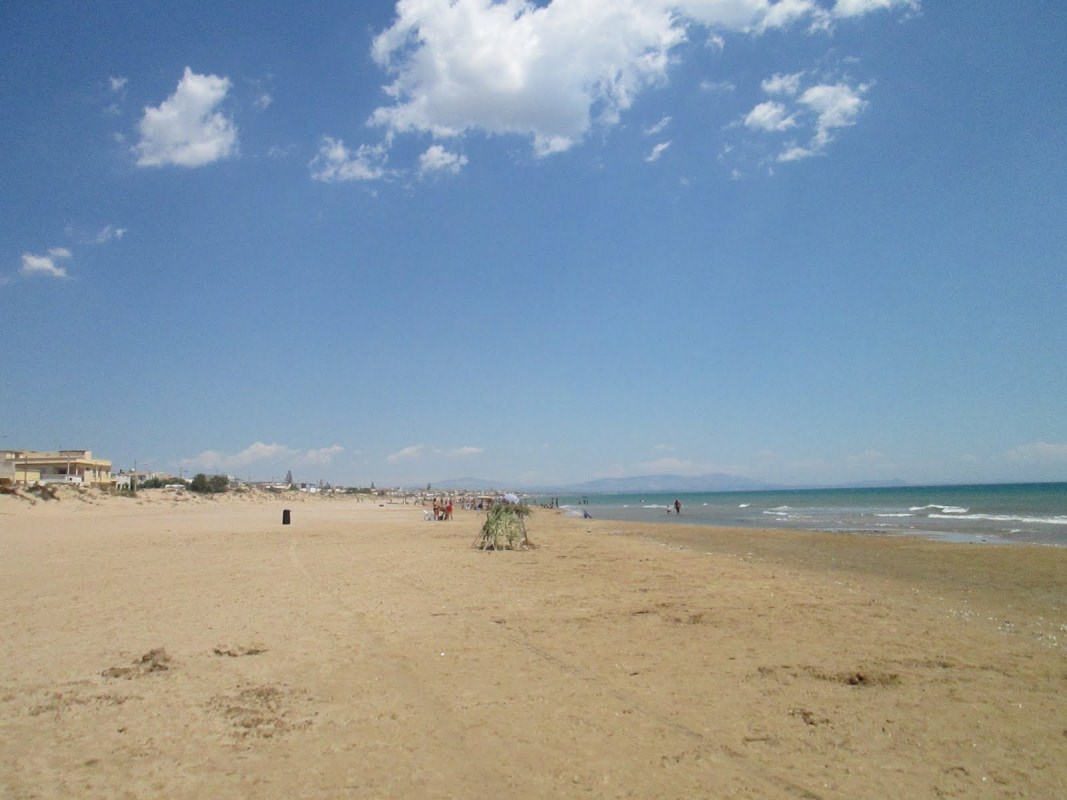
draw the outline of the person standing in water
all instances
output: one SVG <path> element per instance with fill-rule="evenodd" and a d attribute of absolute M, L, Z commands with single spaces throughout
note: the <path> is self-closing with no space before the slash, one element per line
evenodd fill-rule
<path fill-rule="evenodd" d="M 681 510 L 681 504 L 679 499 L 675 499 L 674 504 L 675 512 L 676 514 L 680 514 Z"/>

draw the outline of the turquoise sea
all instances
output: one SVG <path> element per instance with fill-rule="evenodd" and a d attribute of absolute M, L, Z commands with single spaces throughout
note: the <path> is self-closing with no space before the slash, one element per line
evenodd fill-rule
<path fill-rule="evenodd" d="M 827 489 L 667 494 L 661 493 L 559 495 L 559 501 L 566 514 L 579 515 L 586 513 L 595 518 L 660 523 L 812 530 L 890 535 L 915 535 L 958 541 L 981 541 L 995 543 L 1037 543 L 1067 547 L 1067 483 L 965 485 L 848 489 Z M 680 516 L 672 511 L 675 498 L 683 504 Z M 547 502 L 547 498 L 531 498 L 531 502 Z"/>

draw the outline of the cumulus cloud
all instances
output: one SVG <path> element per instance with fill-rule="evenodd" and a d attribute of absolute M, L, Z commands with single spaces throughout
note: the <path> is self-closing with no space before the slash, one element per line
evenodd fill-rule
<path fill-rule="evenodd" d="M 796 95 L 799 90 L 801 80 L 803 76 L 802 72 L 790 74 L 776 74 L 769 78 L 761 81 L 761 87 L 764 92 L 769 95 L 785 94 L 791 96 Z"/>
<path fill-rule="evenodd" d="M 334 458 L 344 452 L 344 448 L 339 445 L 335 445 L 303 451 L 276 443 L 267 444 L 261 441 L 257 441 L 237 453 L 228 453 L 217 450 L 206 450 L 191 458 L 183 459 L 181 463 L 182 468 L 221 472 L 234 471 L 256 465 L 276 465 L 280 468 L 290 462 L 302 466 L 331 464 Z"/>
<path fill-rule="evenodd" d="M 339 182 L 373 180 L 383 177 L 386 173 L 384 165 L 387 155 L 386 147 L 382 145 L 377 146 L 361 145 L 354 151 L 347 148 L 342 140 L 324 136 L 320 144 L 319 152 L 309 165 L 313 179 L 323 182 Z"/>
<path fill-rule="evenodd" d="M 290 461 L 302 465 L 322 465 L 331 463 L 334 458 L 345 450 L 342 446 L 336 445 L 302 451 L 277 443 L 268 444 L 261 441 L 257 441 L 237 453 L 227 453 L 217 450 L 206 450 L 194 457 L 181 460 L 181 465 L 186 468 L 194 468 L 208 470 L 234 470 L 258 464 L 280 464 Z"/>
<path fill-rule="evenodd" d="M 545 155 L 566 150 L 582 139 L 596 120 L 612 124 L 644 87 L 665 79 L 669 50 L 685 39 L 684 28 L 661 3 L 632 0 L 565 2 L 556 1 L 540 7 L 520 0 L 460 0 L 454 3 L 400 0 L 395 23 L 377 37 L 371 50 L 376 61 L 395 76 L 387 90 L 395 103 L 376 109 L 370 121 L 395 132 L 427 132 L 439 137 L 456 136 L 473 129 L 495 134 L 518 134 L 531 137 L 536 154 Z"/>
<path fill-rule="evenodd" d="M 851 86 L 845 83 L 831 85 L 817 85 L 806 90 L 798 97 L 798 102 L 815 113 L 816 117 L 814 135 L 806 146 L 791 146 L 779 156 L 779 161 L 789 161 L 820 154 L 833 139 L 837 130 L 853 126 L 867 103 L 863 98 L 869 87 L 865 85 Z"/>
<path fill-rule="evenodd" d="M 388 463 L 398 463 L 419 460 L 422 456 L 425 449 L 422 444 L 405 447 L 395 453 L 388 455 L 386 459 Z"/>
<path fill-rule="evenodd" d="M 67 278 L 67 270 L 57 262 L 72 258 L 72 252 L 66 248 L 56 247 L 48 250 L 47 255 L 40 255 L 29 253 L 23 253 L 21 257 L 21 266 L 18 273 L 23 277 L 28 278 L 38 277 L 55 278 Z"/>
<path fill-rule="evenodd" d="M 238 146 L 237 130 L 233 121 L 217 110 L 230 89 L 230 80 L 213 75 L 200 75 L 186 68 L 175 92 L 158 107 L 146 107 L 139 125 L 141 139 L 133 149 L 137 157 L 137 165 L 142 167 L 172 165 L 187 167 L 200 167 L 236 154 Z"/>
<path fill-rule="evenodd" d="M 768 101 L 759 104 L 752 109 L 745 118 L 744 125 L 749 128 L 770 131 L 782 131 L 796 126 L 796 119 L 789 114 L 785 106 L 776 102 Z"/>
<path fill-rule="evenodd" d="M 761 102 L 751 109 L 741 122 L 746 129 L 767 133 L 780 133 L 793 129 L 804 132 L 806 140 L 788 142 L 781 149 L 776 160 L 780 162 L 794 161 L 822 154 L 840 130 L 855 125 L 867 102 L 863 97 L 870 88 L 870 84 L 851 84 L 845 81 L 817 84 L 803 88 L 804 72 L 791 74 L 776 74 L 760 83 L 764 92 L 779 99 Z"/>
<path fill-rule="evenodd" d="M 422 175 L 439 172 L 445 172 L 456 174 L 468 163 L 468 157 L 450 152 L 440 145 L 435 144 L 422 153 L 419 159 L 418 171 Z"/>
<path fill-rule="evenodd" d="M 681 44 L 701 39 L 721 49 L 728 34 L 757 37 L 773 29 L 827 30 L 833 21 L 893 8 L 917 9 L 918 0 L 800 0 L 464 0 L 398 0 L 394 21 L 374 39 L 370 54 L 390 78 L 385 90 L 390 100 L 373 111 L 367 123 L 384 130 L 384 141 L 377 149 L 349 152 L 338 139 L 327 138 L 311 169 L 316 180 L 371 180 L 388 175 L 381 165 L 396 136 L 403 134 L 429 135 L 439 142 L 475 133 L 526 137 L 535 156 L 544 157 L 569 150 L 586 139 L 593 130 L 613 127 L 643 92 L 666 84 L 670 66 Z M 439 143 L 421 154 L 418 173 L 460 169 L 466 162 Z M 800 73 L 777 75 L 765 81 L 765 91 L 776 96 L 795 97 L 799 91 Z M 768 117 L 774 106 L 757 111 L 751 122 L 773 131 L 785 131 L 793 112 Z M 704 83 L 710 92 L 733 91 L 732 82 Z M 649 136 L 660 134 L 668 118 L 646 130 Z"/>

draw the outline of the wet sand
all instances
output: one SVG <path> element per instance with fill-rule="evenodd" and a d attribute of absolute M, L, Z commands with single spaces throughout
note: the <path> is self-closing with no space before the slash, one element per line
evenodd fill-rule
<path fill-rule="evenodd" d="M 451 523 L 424 522 L 421 507 L 323 499 L 176 500 L 157 492 L 134 499 L 67 495 L 57 502 L 0 501 L 0 797 L 334 798 L 541 797 L 650 798 L 1047 798 L 1067 796 L 1067 549 L 940 543 L 878 537 L 645 525 L 570 518 L 538 508 L 529 522 L 532 551 L 489 553 L 473 550 L 481 516 L 459 510 Z M 291 507 L 293 525 L 281 525 L 281 509 Z"/>

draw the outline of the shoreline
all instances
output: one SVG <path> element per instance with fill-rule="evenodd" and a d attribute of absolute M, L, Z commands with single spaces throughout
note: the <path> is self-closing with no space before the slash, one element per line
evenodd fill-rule
<path fill-rule="evenodd" d="M 1065 796 L 1067 787 L 1067 551 L 1055 548 L 949 544 L 911 539 L 583 520 L 535 507 L 528 523 L 532 551 L 486 553 L 471 548 L 484 515 L 458 510 L 452 522 L 425 522 L 420 505 L 284 498 L 149 502 L 117 497 L 22 507 L 0 496 L 0 601 L 9 612 L 0 622 L 0 797 L 47 799 L 73 796 L 474 798 L 496 796 L 835 799 Z M 292 525 L 282 526 L 280 510 L 292 505 Z"/>

